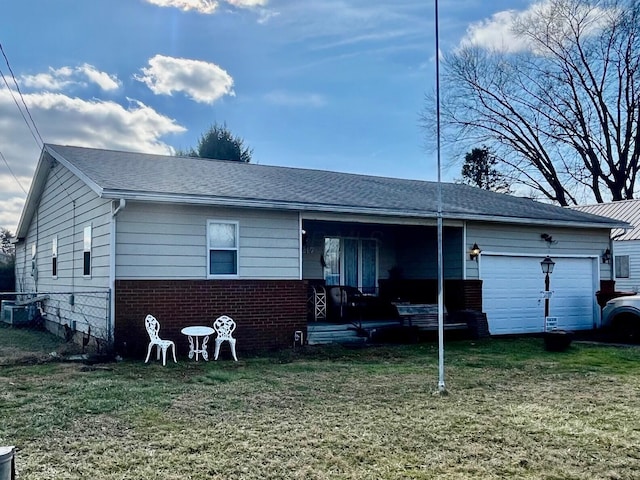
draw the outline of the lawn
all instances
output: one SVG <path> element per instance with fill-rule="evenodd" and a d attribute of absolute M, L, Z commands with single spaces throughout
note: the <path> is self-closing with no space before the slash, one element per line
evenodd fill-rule
<path fill-rule="evenodd" d="M 623 348 L 574 343 L 568 351 L 560 353 L 545 352 L 540 338 L 450 342 L 446 351 L 447 396 L 434 394 L 437 383 L 437 346 L 430 343 L 357 349 L 329 347 L 255 357 L 196 363 L 183 358 L 166 366 L 130 361 L 94 366 L 53 361 L 47 352 L 58 347 L 55 339 L 33 340 L 32 333 L 0 327 L 0 445 L 16 445 L 18 479 L 426 479 L 430 478 L 617 479 L 637 478 L 640 467 L 640 350 L 636 347 Z M 1 353 L 20 344 L 45 345 L 27 361 L 9 362 Z"/>

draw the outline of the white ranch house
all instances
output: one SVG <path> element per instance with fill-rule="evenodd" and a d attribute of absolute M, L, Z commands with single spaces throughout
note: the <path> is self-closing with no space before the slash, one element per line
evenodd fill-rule
<path fill-rule="evenodd" d="M 309 291 L 312 285 L 338 285 L 355 287 L 372 298 L 434 303 L 436 270 L 436 183 L 430 182 L 192 158 L 175 157 L 47 144 L 43 149 L 17 231 L 17 283 L 22 291 L 46 296 L 58 292 L 106 291 L 110 294 L 106 331 L 117 352 L 140 355 L 148 343 L 142 320 L 151 312 L 162 324 L 161 336 L 184 343 L 179 330 L 186 325 L 209 324 L 223 313 L 237 320 L 238 351 L 290 347 L 296 331 L 307 332 Z M 612 286 L 612 265 L 601 261 L 603 253 L 609 246 L 610 229 L 624 226 L 623 222 L 512 196 L 485 191 L 465 185 L 443 183 L 442 188 L 444 231 L 445 304 L 448 311 L 473 310 L 485 311 L 491 335 L 541 332 L 544 324 L 541 294 L 544 284 L 539 262 L 548 255 L 556 262 L 551 281 L 551 310 L 562 329 L 590 329 L 599 326 L 600 314 L 595 292 Z M 44 309 L 48 322 L 83 330 L 83 322 L 71 322 L 73 294 Z M 482 251 L 475 259 L 469 255 L 474 244 Z"/>

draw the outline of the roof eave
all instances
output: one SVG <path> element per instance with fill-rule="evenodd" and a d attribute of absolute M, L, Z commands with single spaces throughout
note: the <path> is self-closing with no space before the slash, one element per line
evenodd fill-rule
<path fill-rule="evenodd" d="M 111 199 L 118 199 L 123 198 L 129 201 L 136 201 L 162 203 L 174 203 L 231 207 L 271 209 L 298 211 L 311 211 L 329 213 L 389 216 L 420 219 L 437 219 L 437 212 L 400 210 L 384 208 L 326 204 L 280 201 L 272 201 L 256 199 L 204 196 L 165 194 L 135 191 L 126 191 L 114 189 L 103 189 L 101 197 Z M 541 219 L 535 219 L 523 217 L 508 217 L 504 216 L 457 213 L 446 212 L 442 214 L 447 218 L 453 220 L 538 225 L 548 226 L 551 221 L 557 226 L 562 226 L 580 228 L 596 228 L 601 229 L 624 228 L 627 224 L 619 222 L 608 223 Z"/>
<path fill-rule="evenodd" d="M 44 147 L 40 155 L 33 177 L 21 214 L 17 227 L 15 235 L 16 241 L 19 241 L 27 235 L 28 229 L 36 209 L 38 201 L 46 182 L 46 173 L 50 167 L 51 163 L 46 155 Z"/>

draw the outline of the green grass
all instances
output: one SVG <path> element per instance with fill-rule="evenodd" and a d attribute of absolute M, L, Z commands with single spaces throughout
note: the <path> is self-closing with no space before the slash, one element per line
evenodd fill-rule
<path fill-rule="evenodd" d="M 21 479 L 307 479 L 554 478 L 597 479 L 636 478 L 640 465 L 640 423 L 640 350 L 575 343 L 566 353 L 545 352 L 541 338 L 450 342 L 446 350 L 447 396 L 435 394 L 438 372 L 436 344 L 351 349 L 328 347 L 227 361 L 197 363 L 183 359 L 166 367 L 130 360 L 93 369 L 70 363 L 22 363 L 0 366 L 0 444 L 17 445 L 17 467 Z M 5 340 L 19 341 L 0 328 L 0 352 L 6 347 Z M 36 357 L 52 347 L 31 352 Z"/>

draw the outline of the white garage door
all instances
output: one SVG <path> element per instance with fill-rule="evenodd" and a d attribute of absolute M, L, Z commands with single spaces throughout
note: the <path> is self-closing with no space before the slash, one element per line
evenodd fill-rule
<path fill-rule="evenodd" d="M 541 293 L 544 289 L 544 276 L 539 262 L 545 257 L 528 257 L 483 255 L 481 259 L 480 272 L 483 283 L 483 308 L 486 313 L 491 334 L 511 334 L 541 332 L 544 328 L 544 301 Z M 594 327 L 594 316 L 596 311 L 596 275 L 597 261 L 589 258 L 572 258 L 552 257 L 556 264 L 550 278 L 550 290 L 554 292 L 550 302 L 550 316 L 558 317 L 558 327 L 571 330 L 590 329 Z"/>

